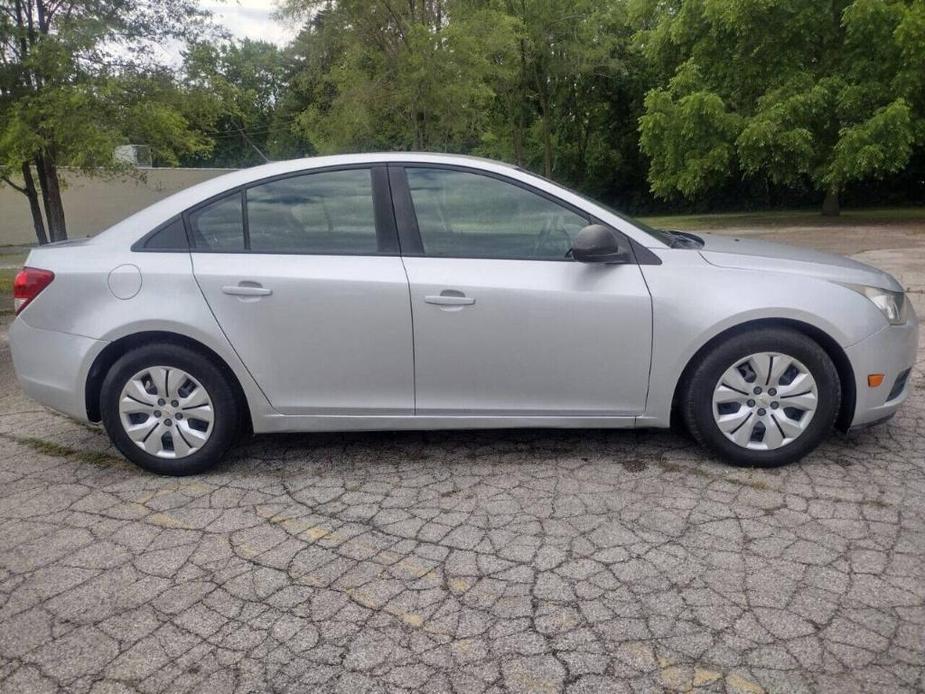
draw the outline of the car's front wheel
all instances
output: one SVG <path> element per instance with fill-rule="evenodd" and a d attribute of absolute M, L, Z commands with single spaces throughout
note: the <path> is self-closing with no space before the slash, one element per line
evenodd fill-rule
<path fill-rule="evenodd" d="M 103 423 L 114 445 L 128 458 L 144 469 L 164 475 L 186 475 L 199 473 L 211 467 L 221 459 L 235 438 L 239 416 L 237 400 L 225 374 L 203 354 L 180 345 L 154 344 L 131 350 L 117 360 L 103 381 L 101 396 L 101 412 Z"/>
<path fill-rule="evenodd" d="M 795 330 L 784 328 L 762 328 L 725 338 L 707 352 L 693 370 L 688 380 L 682 410 L 687 427 L 698 441 L 731 463 L 747 466 L 772 467 L 798 460 L 814 449 L 832 429 L 840 407 L 841 389 L 838 373 L 830 357 L 814 340 Z"/>

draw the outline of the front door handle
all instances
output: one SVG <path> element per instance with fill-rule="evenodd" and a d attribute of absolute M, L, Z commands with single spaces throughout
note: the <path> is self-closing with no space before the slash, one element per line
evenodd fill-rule
<path fill-rule="evenodd" d="M 272 294 L 272 290 L 264 287 L 256 282 L 242 282 L 237 285 L 222 286 L 222 292 L 229 295 L 247 297 L 253 297 L 268 296 Z"/>
<path fill-rule="evenodd" d="M 446 290 L 439 295 L 430 295 L 423 297 L 426 303 L 442 306 L 464 306 L 476 304 L 475 298 L 467 297 L 460 292 L 456 292 L 453 290 Z"/>

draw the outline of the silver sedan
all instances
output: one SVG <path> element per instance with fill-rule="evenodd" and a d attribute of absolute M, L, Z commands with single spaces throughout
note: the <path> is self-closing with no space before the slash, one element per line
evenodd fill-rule
<path fill-rule="evenodd" d="M 82 421 L 102 422 L 117 448 L 141 467 L 162 474 L 192 474 L 216 464 L 241 432 L 323 431 L 527 427 L 668 427 L 676 416 L 714 454 L 737 465 L 775 466 L 802 458 L 834 429 L 869 426 L 891 417 L 907 396 L 918 340 L 918 321 L 898 282 L 883 271 L 840 257 L 745 239 L 656 230 L 521 169 L 483 159 L 429 154 L 369 154 L 280 162 L 224 175 L 168 197 L 94 237 L 35 248 L 15 283 L 16 318 L 9 332 L 15 367 L 24 390 L 41 403 Z"/>

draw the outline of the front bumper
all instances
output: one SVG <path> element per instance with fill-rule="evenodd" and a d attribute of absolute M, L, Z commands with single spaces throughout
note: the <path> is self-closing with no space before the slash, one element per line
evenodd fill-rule
<path fill-rule="evenodd" d="M 854 428 L 870 425 L 890 418 L 907 398 L 911 388 L 912 376 L 907 377 L 904 384 L 901 380 L 904 373 L 913 367 L 917 357 L 919 325 L 914 315 L 904 325 L 888 326 L 845 350 L 854 371 L 856 390 L 856 406 L 850 426 Z M 881 374 L 885 376 L 880 386 L 873 387 L 868 386 L 868 374 Z M 894 390 L 898 380 L 901 388 Z"/>
<path fill-rule="evenodd" d="M 31 327 L 21 318 L 16 318 L 9 328 L 9 339 L 14 369 L 25 393 L 38 402 L 64 414 L 82 421 L 88 421 L 85 394 L 88 370 L 96 357 L 109 343 L 81 336 L 55 331 L 44 330 Z"/>

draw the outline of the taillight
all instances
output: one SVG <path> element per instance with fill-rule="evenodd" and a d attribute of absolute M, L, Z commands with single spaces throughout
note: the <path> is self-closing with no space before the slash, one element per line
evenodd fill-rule
<path fill-rule="evenodd" d="M 24 267 L 15 277 L 13 286 L 14 306 L 17 315 L 52 282 L 55 276 L 52 271 L 28 267 Z"/>

